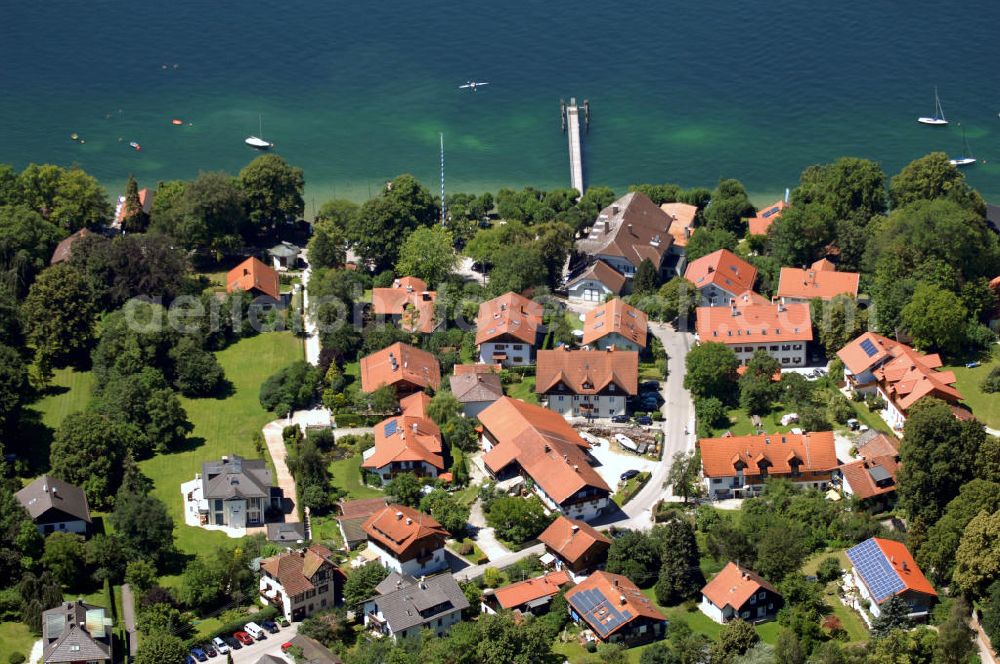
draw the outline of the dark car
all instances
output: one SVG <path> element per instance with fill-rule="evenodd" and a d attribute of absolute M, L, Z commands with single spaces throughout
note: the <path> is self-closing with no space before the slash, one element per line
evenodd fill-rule
<path fill-rule="evenodd" d="M 186 655 L 185 658 L 185 664 L 196 664 L 195 659 L 190 655 Z"/>
<path fill-rule="evenodd" d="M 205 662 L 208 658 L 206 653 L 201 649 L 196 647 L 191 649 L 190 654 L 192 656 L 201 662 Z"/>
<path fill-rule="evenodd" d="M 254 644 L 254 640 L 247 632 L 243 631 L 238 631 L 233 634 L 233 637 L 239 641 L 244 645 L 249 646 Z"/>
<path fill-rule="evenodd" d="M 635 469 L 631 469 L 622 473 L 620 477 L 621 481 L 627 481 L 635 477 L 639 474 L 639 471 Z"/>
<path fill-rule="evenodd" d="M 653 421 L 651 417 L 647 415 L 640 415 L 635 418 L 636 424 L 647 426 L 652 425 Z"/>
<path fill-rule="evenodd" d="M 242 648 L 240 641 L 235 638 L 231 636 L 223 637 L 223 639 L 228 646 L 233 650 L 237 650 Z"/>
<path fill-rule="evenodd" d="M 625 415 L 615 415 L 610 419 L 614 423 L 627 423 L 629 418 Z"/>
<path fill-rule="evenodd" d="M 660 389 L 660 385 L 659 381 L 653 380 L 643 382 L 639 387 L 640 392 L 646 393 L 647 392 L 658 392 Z"/>
<path fill-rule="evenodd" d="M 215 648 L 211 644 L 207 643 L 202 645 L 198 646 L 209 658 L 214 657 L 218 654 Z"/>
<path fill-rule="evenodd" d="M 279 631 L 278 625 L 274 621 L 268 620 L 264 620 L 259 623 L 264 629 L 273 634 Z"/>

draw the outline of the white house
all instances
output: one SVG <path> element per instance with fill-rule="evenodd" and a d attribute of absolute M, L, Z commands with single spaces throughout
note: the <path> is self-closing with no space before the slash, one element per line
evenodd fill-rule
<path fill-rule="evenodd" d="M 506 367 L 529 365 L 533 363 L 535 346 L 542 326 L 543 310 L 542 305 L 513 292 L 509 292 L 498 297 L 480 304 L 477 319 L 476 342 L 479 349 L 479 362 L 485 364 L 500 364 Z"/>
<path fill-rule="evenodd" d="M 201 498 L 198 505 L 203 524 L 240 529 L 264 524 L 267 509 L 272 506 L 271 475 L 263 459 L 246 459 L 235 455 L 222 457 L 221 461 L 203 462 L 201 477 Z"/>
<path fill-rule="evenodd" d="M 259 581 L 259 595 L 262 603 L 275 606 L 288 621 L 300 621 L 317 611 L 325 610 L 341 603 L 344 576 L 331 557 L 333 552 L 323 546 L 315 544 L 306 549 L 286 552 L 261 561 L 261 577 Z"/>
<path fill-rule="evenodd" d="M 570 350 L 564 347 L 554 350 L 538 351 L 535 389 L 545 407 L 566 417 L 581 417 L 608 418 L 626 413 L 627 398 L 636 395 L 638 390 L 638 353 L 634 351 L 617 350 L 613 346 L 606 350 Z"/>
<path fill-rule="evenodd" d="M 584 319 L 582 343 L 586 346 L 602 350 L 613 348 L 641 352 L 647 347 L 648 323 L 648 316 L 640 310 L 626 303 L 620 298 L 615 298 L 585 313 Z"/>
<path fill-rule="evenodd" d="M 16 493 L 16 498 L 24 507 L 40 532 L 44 535 L 54 532 L 68 532 L 80 534 L 85 536 L 89 533 L 92 523 L 86 496 L 82 489 L 60 479 L 44 474 Z"/>
<path fill-rule="evenodd" d="M 753 623 L 774 619 L 778 611 L 783 605 L 783 598 L 773 586 L 757 574 L 730 561 L 715 577 L 702 588 L 702 598 L 699 609 L 714 621 L 721 624 L 737 618 Z"/>
<path fill-rule="evenodd" d="M 699 343 L 715 342 L 723 343 L 734 351 L 741 364 L 746 364 L 757 350 L 763 350 L 778 361 L 782 367 L 803 367 L 807 365 L 808 343 L 814 338 L 809 304 L 787 304 L 762 302 L 760 296 L 749 292 L 731 300 L 728 307 L 703 306 L 696 309 L 696 329 Z"/>
<path fill-rule="evenodd" d="M 418 578 L 405 574 L 393 572 L 375 588 L 376 595 L 363 604 L 364 625 L 379 634 L 395 641 L 411 637 L 418 637 L 425 629 L 439 637 L 444 636 L 453 625 L 461 621 L 462 611 L 470 605 L 459 585 L 450 574 L 443 574 L 427 578 L 422 576 Z"/>
<path fill-rule="evenodd" d="M 909 607 L 911 620 L 926 620 L 937 597 L 936 592 L 924 575 L 903 543 L 880 538 L 871 538 L 847 550 L 846 555 L 852 564 L 851 579 L 860 596 L 855 607 L 861 611 L 862 616 L 870 624 L 869 614 L 875 617 L 880 616 L 881 606 L 892 597 L 900 597 Z"/>
<path fill-rule="evenodd" d="M 601 259 L 587 265 L 570 278 L 567 284 L 567 296 L 570 301 L 581 302 L 601 302 L 606 300 L 609 296 L 621 294 L 625 289 L 627 280 L 625 276 L 617 271 Z"/>
<path fill-rule="evenodd" d="M 701 296 L 701 305 L 707 307 L 728 305 L 732 298 L 747 291 L 752 291 L 757 275 L 756 268 L 727 249 L 721 249 L 688 263 L 683 277 L 695 285 Z"/>
<path fill-rule="evenodd" d="M 432 517 L 412 508 L 396 504 L 391 504 L 373 514 L 365 523 L 363 527 L 368 539 L 368 546 L 377 556 L 383 566 L 398 573 L 418 576 L 430 574 L 446 569 L 448 565 L 444 550 L 445 540 L 449 533 Z"/>

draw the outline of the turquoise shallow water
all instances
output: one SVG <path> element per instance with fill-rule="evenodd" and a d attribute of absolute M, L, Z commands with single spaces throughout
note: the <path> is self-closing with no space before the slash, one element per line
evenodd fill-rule
<path fill-rule="evenodd" d="M 568 157 L 557 114 L 560 97 L 588 98 L 593 108 L 593 126 L 585 142 L 587 182 L 623 189 L 632 182 L 665 182 L 711 186 L 720 177 L 739 177 L 760 201 L 794 186 L 803 167 L 847 154 L 880 160 L 889 173 L 928 151 L 962 152 L 960 121 L 980 162 L 966 173 L 988 198 L 1000 199 L 1000 41 L 995 35 L 1000 3 L 977 1 L 948 6 L 923 0 L 875 0 L 832 3 L 637 0 L 631 3 L 508 0 L 503 3 L 289 0 L 283 3 L 184 0 L 162 3 L 117 0 L 5 2 L 0 31 L 0 160 L 20 167 L 31 161 L 80 164 L 114 190 L 133 172 L 143 185 L 217 169 L 235 172 L 256 155 L 242 143 L 264 117 L 264 134 L 282 156 L 306 170 L 308 208 L 332 194 L 362 199 L 388 177 L 409 170 L 437 191 L 439 131 L 445 133 L 448 190 L 494 190 L 500 186 L 569 186 Z M 938 85 L 950 128 L 920 127 L 914 119 L 933 110 L 933 85 Z M 477 94 L 456 89 L 470 77 L 492 83 Z M 83 146 L 68 139 L 72 131 L 87 140 Z M 143 144 L 142 153 L 126 147 L 131 139 Z M 175 128 L 172 117 L 193 124 Z"/>

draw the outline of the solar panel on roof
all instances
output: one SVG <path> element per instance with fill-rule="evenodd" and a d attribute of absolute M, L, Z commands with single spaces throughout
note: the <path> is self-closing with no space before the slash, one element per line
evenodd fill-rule
<path fill-rule="evenodd" d="M 897 594 L 905 589 L 905 585 L 884 554 L 874 539 L 869 539 L 848 550 L 847 555 L 868 587 L 875 600 L 880 603 L 884 600 Z"/>
<path fill-rule="evenodd" d="M 777 213 L 779 211 L 779 207 L 773 207 L 762 214 L 763 218 L 768 218 L 773 215 Z"/>
<path fill-rule="evenodd" d="M 864 339 L 860 345 L 862 349 L 868 357 L 872 357 L 878 353 L 878 351 L 873 342 L 869 339 Z"/>
<path fill-rule="evenodd" d="M 393 419 L 384 425 L 384 435 L 387 437 L 393 435 L 397 430 L 397 421 Z"/>

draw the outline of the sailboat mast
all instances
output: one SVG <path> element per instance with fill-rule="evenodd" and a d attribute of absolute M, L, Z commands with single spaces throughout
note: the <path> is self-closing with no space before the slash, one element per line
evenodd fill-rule
<path fill-rule="evenodd" d="M 439 133 L 440 145 L 440 177 L 441 199 L 441 226 L 445 228 L 446 220 L 445 191 L 445 174 L 444 157 L 443 132 Z"/>

